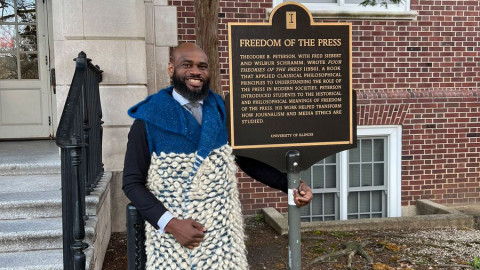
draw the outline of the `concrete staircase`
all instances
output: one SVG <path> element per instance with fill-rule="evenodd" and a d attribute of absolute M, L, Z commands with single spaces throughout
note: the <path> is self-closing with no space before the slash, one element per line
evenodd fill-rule
<path fill-rule="evenodd" d="M 0 270 L 21 269 L 63 269 L 61 190 L 60 165 L 59 149 L 51 139 L 43 141 L 28 141 L 0 142 Z M 109 182 L 111 175 L 107 173 L 93 193 L 86 198 L 87 212 L 89 219 L 86 224 L 86 236 L 85 240 L 90 246 L 85 252 L 87 256 L 87 269 L 101 269 L 104 253 L 101 249 L 108 244 L 110 233 L 110 203 Z"/>

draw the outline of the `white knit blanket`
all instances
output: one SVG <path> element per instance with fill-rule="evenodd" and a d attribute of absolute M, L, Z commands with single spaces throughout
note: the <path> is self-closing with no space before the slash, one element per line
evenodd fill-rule
<path fill-rule="evenodd" d="M 146 228 L 146 240 L 147 270 L 156 269 L 210 269 L 248 269 L 244 239 L 243 222 L 237 186 L 236 172 L 237 168 L 234 162 L 230 147 L 226 145 L 215 150 L 206 158 L 193 175 L 195 161 L 197 157 L 195 154 L 161 153 L 157 155 L 153 153 L 147 181 L 147 187 L 164 205 L 175 217 L 182 219 L 193 219 L 204 225 L 207 230 L 204 238 L 199 247 L 190 250 L 180 245 L 170 233 L 159 234 L 157 230 L 147 223 Z"/>

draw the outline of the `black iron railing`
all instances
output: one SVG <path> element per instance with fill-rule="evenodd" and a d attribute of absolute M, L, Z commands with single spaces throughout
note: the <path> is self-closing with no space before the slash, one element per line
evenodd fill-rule
<path fill-rule="evenodd" d="M 127 230 L 127 250 L 128 270 L 146 270 L 146 262 L 145 239 L 145 221 L 136 208 L 132 204 L 128 204 L 126 208 Z"/>
<path fill-rule="evenodd" d="M 86 58 L 86 54 L 82 51 L 75 60 L 76 68 L 57 131 L 56 138 L 56 143 L 61 149 L 62 206 L 63 246 L 63 257 L 64 269 L 84 270 L 86 266 L 86 258 L 83 250 L 89 246 L 84 242 L 85 234 L 85 220 L 87 219 L 85 203 L 85 196 L 91 192 L 103 175 L 102 152 L 102 113 L 99 92 L 99 84 L 102 80 L 102 70 L 91 63 L 91 59 Z"/>

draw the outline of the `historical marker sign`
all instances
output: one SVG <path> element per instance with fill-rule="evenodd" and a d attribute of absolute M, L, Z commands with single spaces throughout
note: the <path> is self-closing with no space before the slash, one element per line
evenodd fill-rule
<path fill-rule="evenodd" d="M 350 148 L 356 141 L 354 111 L 354 99 L 351 86 L 351 23 L 314 23 L 311 14 L 300 4 L 287 3 L 273 10 L 268 23 L 229 23 L 230 91 L 228 108 L 230 115 L 230 141 L 235 154 L 254 157 L 280 169 L 285 171 L 285 153 L 289 150 L 299 150 L 303 160 L 301 164 L 306 167 L 333 153 Z"/>

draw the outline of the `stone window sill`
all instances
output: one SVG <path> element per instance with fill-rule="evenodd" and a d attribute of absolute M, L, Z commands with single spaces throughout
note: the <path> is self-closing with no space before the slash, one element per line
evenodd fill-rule
<path fill-rule="evenodd" d="M 318 19 L 336 19 L 359 20 L 414 20 L 418 17 L 418 13 L 414 11 L 391 11 L 387 12 L 379 11 L 326 11 L 314 10 L 311 11 L 313 18 Z M 273 9 L 267 9 L 267 19 L 268 19 Z"/>

